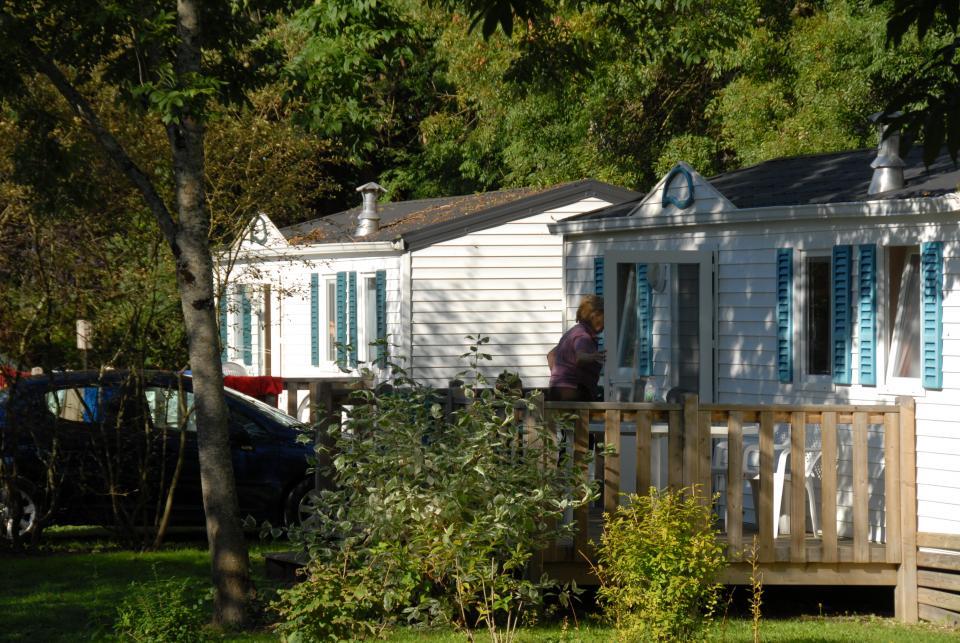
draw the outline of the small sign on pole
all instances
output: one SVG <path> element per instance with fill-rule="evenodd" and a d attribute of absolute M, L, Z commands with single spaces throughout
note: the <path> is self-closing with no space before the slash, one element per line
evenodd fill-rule
<path fill-rule="evenodd" d="M 92 323 L 88 320 L 78 319 L 76 323 L 77 343 L 77 348 L 84 351 L 92 349 L 93 328 Z"/>

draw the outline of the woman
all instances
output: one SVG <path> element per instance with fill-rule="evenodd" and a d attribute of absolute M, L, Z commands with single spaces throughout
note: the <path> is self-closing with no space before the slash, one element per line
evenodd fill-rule
<path fill-rule="evenodd" d="M 550 384 L 550 399 L 561 401 L 592 401 L 600 398 L 599 377 L 604 359 L 604 352 L 599 350 L 596 337 L 604 328 L 603 298 L 591 294 L 582 299 L 577 311 L 577 324 L 565 333 L 555 348 L 548 353 L 547 358 L 551 373 Z"/>

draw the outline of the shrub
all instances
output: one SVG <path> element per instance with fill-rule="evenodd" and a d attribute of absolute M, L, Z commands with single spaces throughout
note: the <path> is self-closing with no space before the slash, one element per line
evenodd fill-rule
<path fill-rule="evenodd" d="M 141 583 L 132 583 L 125 597 L 117 609 L 117 617 L 114 624 L 114 631 L 119 639 L 142 642 L 189 643 L 212 640 L 211 634 L 204 629 L 209 611 L 204 598 L 204 585 L 198 581 L 187 579 L 164 579 Z"/>
<path fill-rule="evenodd" d="M 306 580 L 281 593 L 273 606 L 281 618 L 276 630 L 283 638 L 291 640 L 324 641 L 358 640 L 371 637 L 378 638 L 392 621 L 390 617 L 396 605 L 405 605 L 413 594 L 418 582 L 416 571 L 399 569 L 405 561 L 397 555 L 396 549 L 385 544 L 370 549 L 361 557 L 351 555 L 348 551 L 339 550 L 334 558 L 317 558 L 311 561 L 306 570 Z"/>
<path fill-rule="evenodd" d="M 286 633 L 326 630 L 331 618 L 342 618 L 344 627 L 373 634 L 378 626 L 399 619 L 424 623 L 450 622 L 469 629 L 483 625 L 515 624 L 523 611 L 536 606 L 544 584 L 521 580 L 529 555 L 573 528 L 561 521 L 565 510 L 588 502 L 595 494 L 582 469 L 575 471 L 558 442 L 556 428 L 546 426 L 538 412 L 538 398 L 523 398 L 516 387 L 485 388 L 463 387 L 466 404 L 447 414 L 436 392 L 401 377 L 392 388 L 358 392 L 343 424 L 330 426 L 334 489 L 322 491 L 317 502 L 316 531 L 302 533 L 313 562 L 307 584 L 335 583 L 334 589 L 299 587 L 283 595 L 279 603 Z M 363 608 L 336 608 L 335 597 L 365 586 L 379 589 L 363 597 Z M 303 607 L 308 598 L 322 597 L 316 611 Z"/>
<path fill-rule="evenodd" d="M 693 487 L 675 491 L 651 489 L 647 496 L 631 495 L 614 514 L 605 516 L 605 525 L 599 549 L 598 573 L 602 582 L 599 597 L 606 613 L 618 628 L 630 638 L 641 640 L 690 640 L 702 632 L 703 620 L 711 615 L 719 599 L 720 586 L 715 579 L 725 563 L 722 546 L 718 543 L 710 505 Z"/>

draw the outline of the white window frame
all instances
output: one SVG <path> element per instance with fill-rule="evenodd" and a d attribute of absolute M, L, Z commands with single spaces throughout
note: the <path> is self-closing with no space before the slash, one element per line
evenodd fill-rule
<path fill-rule="evenodd" d="M 357 318 L 358 327 L 357 332 L 358 342 L 357 353 L 358 363 L 363 363 L 368 367 L 376 359 L 375 351 L 371 350 L 370 343 L 376 341 L 376 272 L 358 272 L 357 297 L 358 295 Z M 370 300 L 371 293 L 374 298 L 372 312 L 370 308 Z M 372 329 L 368 323 L 371 312 L 373 316 Z"/>
<path fill-rule="evenodd" d="M 326 274 L 321 277 L 322 291 L 318 297 L 318 305 L 322 306 L 319 317 L 321 321 L 320 328 L 321 341 L 322 347 L 319 352 L 319 361 L 327 366 L 328 370 L 335 368 L 336 358 L 336 299 L 337 275 L 333 274 Z M 333 326 L 333 335 L 330 334 L 331 322 Z"/>
<path fill-rule="evenodd" d="M 793 306 L 796 314 L 793 332 L 794 338 L 794 361 L 799 367 L 799 374 L 798 378 L 804 389 L 819 391 L 832 391 L 834 387 L 832 368 L 832 356 L 828 356 L 831 364 L 831 374 L 810 374 L 808 353 L 807 318 L 810 306 L 807 297 L 809 277 L 807 265 L 808 259 L 817 258 L 827 258 L 830 266 L 831 282 L 830 294 L 831 300 L 831 310 L 833 304 L 832 271 L 832 248 L 821 249 L 801 250 L 797 253 L 799 261 L 799 270 L 794 269 L 794 274 L 799 276 L 798 284 L 800 288 L 794 288 L 793 299 Z M 831 337 L 827 342 L 828 352 L 832 344 L 832 328 Z"/>
<path fill-rule="evenodd" d="M 920 254 L 920 242 L 882 246 L 882 284 L 878 284 L 881 295 L 878 303 L 880 307 L 878 340 L 882 349 L 878 353 L 878 371 L 883 374 L 883 383 L 879 391 L 884 394 L 923 397 L 927 394 L 922 382 L 922 374 L 915 378 L 905 377 L 894 377 L 891 373 L 893 366 L 893 357 L 898 349 L 901 339 L 896 332 L 896 318 L 890 319 L 891 280 L 893 276 L 891 272 L 890 252 L 892 248 L 907 248 L 916 249 L 916 253 Z M 901 307 L 906 293 L 901 289 L 898 297 L 897 308 Z M 916 314 L 921 315 L 922 300 Z M 922 293 L 922 279 L 918 282 Z M 922 332 L 918 341 L 922 342 Z M 898 278 L 902 279 L 902 273 Z"/>

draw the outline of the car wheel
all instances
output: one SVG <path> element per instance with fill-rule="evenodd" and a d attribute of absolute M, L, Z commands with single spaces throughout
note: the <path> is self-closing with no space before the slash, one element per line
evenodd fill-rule
<path fill-rule="evenodd" d="M 319 495 L 315 488 L 315 482 L 312 477 L 302 481 L 294 487 L 288 496 L 285 504 L 284 523 L 286 527 L 297 527 L 305 529 L 317 528 L 318 520 L 315 506 L 319 499 Z"/>
<path fill-rule="evenodd" d="M 30 534 L 39 527 L 39 508 L 35 499 L 36 495 L 30 485 L 20 482 L 17 486 L 17 492 L 21 513 L 17 533 L 21 538 Z M 0 533 L 4 538 L 11 539 L 14 532 L 13 508 L 8 499 L 7 493 L 4 488 L 0 493 Z"/>

